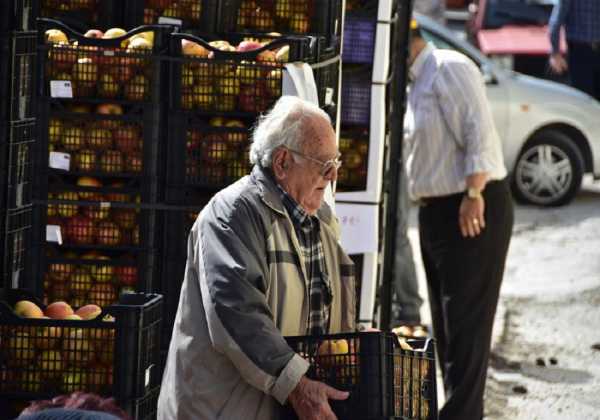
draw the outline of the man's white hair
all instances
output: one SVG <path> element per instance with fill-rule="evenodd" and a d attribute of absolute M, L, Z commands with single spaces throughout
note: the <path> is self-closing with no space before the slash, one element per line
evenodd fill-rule
<path fill-rule="evenodd" d="M 328 114 L 312 103 L 293 96 L 282 96 L 268 113 L 260 117 L 252 135 L 252 144 L 250 150 L 250 162 L 269 169 L 272 165 L 272 154 L 278 148 L 284 146 L 303 152 L 303 144 L 306 139 L 304 132 L 306 122 L 316 118 L 323 118 L 330 123 L 330 118 Z"/>

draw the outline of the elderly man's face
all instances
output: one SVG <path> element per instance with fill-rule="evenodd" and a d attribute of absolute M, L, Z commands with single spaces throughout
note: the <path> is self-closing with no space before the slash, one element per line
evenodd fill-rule
<path fill-rule="evenodd" d="M 330 124 L 325 119 L 317 119 L 308 124 L 305 132 L 306 140 L 300 155 L 289 151 L 289 168 L 286 181 L 286 190 L 304 209 L 307 213 L 314 215 L 321 206 L 323 202 L 325 189 L 327 185 L 337 179 L 337 167 L 323 175 L 323 165 L 309 158 L 324 162 L 338 158 L 338 151 L 335 139 L 335 134 Z"/>

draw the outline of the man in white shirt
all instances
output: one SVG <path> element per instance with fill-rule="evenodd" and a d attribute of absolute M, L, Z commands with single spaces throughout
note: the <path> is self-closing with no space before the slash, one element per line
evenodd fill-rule
<path fill-rule="evenodd" d="M 422 257 L 426 273 L 433 325 L 446 393 L 446 401 L 440 412 L 440 420 L 460 420 L 481 419 L 483 415 L 483 398 L 491 341 L 491 334 L 513 223 L 513 210 L 500 143 L 486 97 L 484 81 L 478 68 L 470 59 L 455 51 L 437 49 L 423 40 L 417 25 L 413 20 L 409 56 L 409 73 L 410 85 L 405 123 L 406 132 L 404 145 L 410 197 L 420 203 L 419 226 Z"/>

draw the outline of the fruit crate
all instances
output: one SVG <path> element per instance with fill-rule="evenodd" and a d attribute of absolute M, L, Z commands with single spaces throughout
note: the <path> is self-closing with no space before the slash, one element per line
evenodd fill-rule
<path fill-rule="evenodd" d="M 361 191 L 366 189 L 368 168 L 369 146 L 369 131 L 362 128 L 357 128 L 351 129 L 343 128 L 340 132 L 339 147 L 343 163 L 338 172 L 336 191 L 340 192 L 357 191 Z"/>
<path fill-rule="evenodd" d="M 71 103 L 67 104 L 41 100 L 38 123 L 40 143 L 36 174 L 36 196 L 42 199 L 48 199 L 46 193 L 53 188 L 69 187 L 73 190 L 81 187 L 90 192 L 117 193 L 123 189 L 140 194 L 141 200 L 145 202 L 155 202 L 158 194 L 161 165 L 159 157 L 162 143 L 161 123 L 157 115 L 158 107 L 124 107 L 115 103 L 102 104 L 95 106 L 82 103 Z"/>
<path fill-rule="evenodd" d="M 169 148 L 167 152 L 167 190 L 179 187 L 188 188 L 193 187 L 216 191 L 250 173 L 251 169 L 248 152 L 250 145 L 250 130 L 255 121 L 255 117 L 235 118 L 218 117 L 206 118 L 200 118 L 172 112 L 169 123 Z M 183 204 L 186 202 L 178 201 L 174 204 Z"/>
<path fill-rule="evenodd" d="M 341 113 L 341 124 L 369 126 L 370 122 L 371 90 L 372 86 L 372 71 L 369 66 L 361 65 L 344 65 L 342 72 Z"/>
<path fill-rule="evenodd" d="M 6 208 L 11 209 L 17 209 L 31 204 L 32 194 L 33 155 L 35 151 L 36 141 L 36 123 L 34 119 L 17 122 L 9 123 L 8 133 L 9 139 L 7 146 L 8 152 L 8 170 L 5 174 L 7 187 Z"/>
<path fill-rule="evenodd" d="M 29 32 L 12 32 L 0 41 L 3 57 L 0 67 L 0 74 L 2 86 L 0 104 L 0 119 L 11 121 L 27 119 L 35 116 L 35 107 L 33 101 L 34 93 L 36 48 L 37 34 L 34 30 Z"/>
<path fill-rule="evenodd" d="M 360 63 L 369 64 L 373 62 L 373 58 L 375 39 L 376 25 L 377 23 L 376 16 L 370 16 L 358 15 L 347 12 L 344 19 L 344 40 L 342 52 L 342 59 L 344 63 Z"/>
<path fill-rule="evenodd" d="M 280 37 L 275 36 L 267 37 L 265 45 L 261 45 L 260 40 L 244 40 L 237 35 L 210 42 L 208 35 L 203 38 L 188 34 L 176 33 L 171 35 L 171 44 L 174 57 L 172 62 L 171 81 L 171 109 L 189 111 L 193 111 L 194 115 L 213 116 L 218 115 L 254 116 L 269 109 L 283 93 L 283 75 L 285 63 L 293 61 L 312 61 L 319 57 L 318 38 L 306 36 Z"/>
<path fill-rule="evenodd" d="M 234 32 L 263 33 L 277 32 L 286 35 L 311 35 L 325 38 L 327 51 L 339 54 L 340 39 L 342 22 L 342 2 L 338 0 L 221 0 L 216 32 L 220 34 L 225 34 Z"/>
<path fill-rule="evenodd" d="M 33 216 L 32 206 L 27 206 L 19 209 L 9 210 L 6 213 L 5 234 L 2 239 L 4 248 L 3 259 L 3 271 L 2 275 L 5 287 L 17 287 L 25 276 L 31 244 Z"/>
<path fill-rule="evenodd" d="M 112 36 L 110 39 L 87 37 L 59 21 L 47 19 L 39 19 L 38 49 L 39 73 L 39 96 L 44 98 L 73 99 L 85 99 L 94 104 L 115 103 L 123 106 L 143 103 L 150 104 L 160 104 L 161 98 L 162 81 L 168 68 L 165 58 L 168 54 L 168 33 L 174 28 L 163 25 L 151 25 L 138 27 L 127 32 L 113 27 L 111 34 L 107 31 L 103 36 Z"/>
<path fill-rule="evenodd" d="M 216 0 L 182 0 L 178 1 L 174 0 L 128 0 L 125 4 L 125 22 L 131 26 L 137 26 L 143 24 L 149 25 L 158 23 L 178 26 L 184 29 L 201 28 L 204 33 L 214 33 L 217 15 L 218 3 Z"/>
<path fill-rule="evenodd" d="M 336 388 L 350 393 L 349 399 L 342 401 L 330 401 L 331 407 L 339 420 L 380 420 L 392 418 L 430 420 L 437 419 L 437 401 L 434 344 L 433 340 L 407 340 L 401 343 L 394 334 L 379 332 L 354 333 L 317 336 L 285 337 L 288 343 L 294 351 L 307 359 L 311 365 L 307 374 L 309 378 L 322 381 Z M 288 406 L 284 419 L 297 419 L 292 409 Z"/>
<path fill-rule="evenodd" d="M 12 311 L 17 301 L 28 300 L 44 311 L 48 308 L 27 291 L 18 289 L 2 290 L 0 306 L 0 376 L 0 396 L 4 399 L 45 399 L 79 390 L 114 397 L 119 405 L 131 415 L 137 412 L 139 418 L 148 418 L 149 404 L 161 379 L 158 369 L 162 304 L 162 296 L 155 294 L 122 294 L 117 304 L 105 307 L 94 319 L 85 320 L 23 318 Z M 29 315 L 39 313 L 29 304 Z M 57 317 L 61 309 L 57 307 L 54 312 Z"/>

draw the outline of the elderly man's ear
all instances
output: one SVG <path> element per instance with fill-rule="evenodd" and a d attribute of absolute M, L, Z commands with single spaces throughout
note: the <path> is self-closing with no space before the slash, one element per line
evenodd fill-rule
<path fill-rule="evenodd" d="M 272 163 L 272 169 L 275 176 L 277 180 L 285 179 L 287 175 L 287 171 L 289 164 L 287 161 L 287 153 L 284 149 L 279 149 L 274 153 Z"/>

